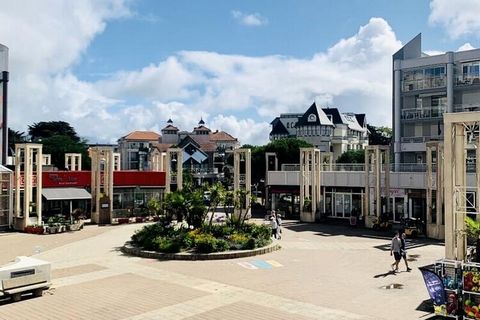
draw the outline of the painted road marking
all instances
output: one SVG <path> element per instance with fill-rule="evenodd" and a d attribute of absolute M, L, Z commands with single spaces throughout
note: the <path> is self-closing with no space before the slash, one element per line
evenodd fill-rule
<path fill-rule="evenodd" d="M 259 269 L 256 266 L 251 264 L 252 263 L 246 262 L 238 262 L 238 266 L 239 265 L 247 269 L 251 269 L 251 270 L 255 269 Z"/>
<path fill-rule="evenodd" d="M 245 261 L 241 262 L 237 262 L 237 264 L 247 269 L 253 270 L 258 269 L 272 269 L 272 267 L 283 267 L 283 265 L 278 262 L 274 260 L 264 260 L 258 259 L 248 262 Z"/>
<path fill-rule="evenodd" d="M 267 260 L 265 261 L 274 267 L 283 267 L 283 265 L 278 262 L 274 260 Z"/>

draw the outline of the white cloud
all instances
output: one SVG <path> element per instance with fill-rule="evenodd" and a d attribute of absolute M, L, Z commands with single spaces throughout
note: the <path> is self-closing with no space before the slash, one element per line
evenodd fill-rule
<path fill-rule="evenodd" d="M 433 50 L 428 50 L 424 51 L 424 53 L 430 56 L 439 55 L 445 54 L 445 51 Z"/>
<path fill-rule="evenodd" d="M 254 13 L 248 14 L 237 10 L 233 10 L 231 13 L 233 18 L 239 23 L 246 26 L 260 26 L 268 24 L 268 19 L 264 17 L 258 13 Z"/>
<path fill-rule="evenodd" d="M 114 7 L 106 2 L 83 2 L 79 5 L 89 17 L 84 21 L 75 15 L 79 10 L 67 10 L 59 16 L 60 9 L 41 10 L 45 20 L 77 20 L 79 32 L 66 22 L 66 30 L 55 31 L 46 22 L 25 38 L 10 35 L 11 65 L 12 76 L 10 102 L 11 127 L 23 131 L 27 124 L 47 120 L 64 120 L 70 122 L 80 134 L 93 142 L 112 142 L 132 130 L 160 130 L 170 117 L 181 130 L 191 130 L 202 117 L 211 129 L 224 130 L 239 138 L 242 143 L 263 144 L 268 140 L 271 120 L 282 112 L 302 112 L 315 100 L 350 112 L 367 113 L 368 121 L 377 125 L 391 125 L 391 56 L 401 45 L 388 23 L 380 18 L 373 18 L 354 35 L 339 41 L 325 52 L 320 52 L 309 58 L 301 59 L 277 55 L 256 57 L 199 51 L 183 51 L 138 70 L 121 70 L 96 82 L 81 81 L 70 71 L 95 36 L 103 31 L 108 20 L 131 15 L 118 1 Z M 28 19 L 23 17 L 10 20 L 8 30 L 22 30 Z M 37 50 L 37 55 L 33 56 L 31 48 L 35 43 L 48 43 Z M 22 11 L 10 9 L 4 16 L 22 16 Z M 8 32 L 0 28 L 0 38 Z M 59 54 L 64 46 L 66 57 Z M 60 8 L 67 2 L 59 1 Z M 68 3 L 74 9 L 76 2 Z"/>
<path fill-rule="evenodd" d="M 477 49 L 468 42 L 464 44 L 457 49 L 457 51 L 466 51 L 475 49 Z"/>
<path fill-rule="evenodd" d="M 480 1 L 476 0 L 457 0 L 453 1 L 449 0 L 431 0 L 430 5 L 431 12 L 429 18 L 429 22 L 433 25 L 440 25 L 445 28 L 447 33 L 453 38 L 457 38 L 464 35 L 480 35 L 480 19 L 477 18 L 480 11 Z"/>

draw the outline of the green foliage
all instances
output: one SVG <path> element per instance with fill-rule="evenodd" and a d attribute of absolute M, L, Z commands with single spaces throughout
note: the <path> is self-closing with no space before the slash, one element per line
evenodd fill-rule
<path fill-rule="evenodd" d="M 181 248 L 181 242 L 177 239 L 173 239 L 159 236 L 155 238 L 153 242 L 154 244 L 154 249 L 157 251 L 165 253 L 176 253 L 180 252 Z"/>
<path fill-rule="evenodd" d="M 149 199 L 147 203 L 147 207 L 150 213 L 155 216 L 160 214 L 161 212 L 162 206 L 160 200 L 154 197 L 153 197 Z"/>
<path fill-rule="evenodd" d="M 184 228 L 170 227 L 165 227 L 158 223 L 149 225 L 137 231 L 131 238 L 134 245 L 147 250 L 152 250 L 162 252 L 178 252 L 182 250 L 188 250 L 192 249 L 198 252 L 205 253 L 224 251 L 230 249 L 240 250 L 251 249 L 265 246 L 271 243 L 271 231 L 269 227 L 265 225 L 244 224 L 240 230 L 236 229 L 231 225 L 214 225 L 210 228 L 205 225 L 203 229 L 201 228 L 190 230 Z"/>
<path fill-rule="evenodd" d="M 369 145 L 390 145 L 392 137 L 392 129 L 388 127 L 377 127 L 369 125 L 367 125 L 367 129 L 369 130 Z"/>
<path fill-rule="evenodd" d="M 215 252 L 216 250 L 217 240 L 216 238 L 209 234 L 200 234 L 196 236 L 195 241 L 195 250 L 200 253 L 208 253 Z"/>
<path fill-rule="evenodd" d="M 8 128 L 8 140 L 9 148 L 13 150 L 15 150 L 15 144 L 22 143 L 23 143 L 27 141 L 27 137 L 26 137 L 24 132 L 16 131 L 15 131 L 10 128 Z"/>
<path fill-rule="evenodd" d="M 348 163 L 346 164 L 353 163 L 357 163 L 361 164 L 364 163 L 365 159 L 364 160 L 365 154 L 365 150 L 348 150 L 339 156 L 336 162 L 339 163 Z"/>
<path fill-rule="evenodd" d="M 52 137 L 57 135 L 70 137 L 74 142 L 80 142 L 80 138 L 77 134 L 75 130 L 69 123 L 62 121 L 52 121 L 44 122 L 42 121 L 29 126 L 28 131 L 32 141 L 35 142 L 43 141 L 43 139 Z"/>
<path fill-rule="evenodd" d="M 466 228 L 467 238 L 470 243 L 474 242 L 478 239 L 480 238 L 480 222 L 473 219 L 467 216 L 465 219 L 465 224 Z"/>

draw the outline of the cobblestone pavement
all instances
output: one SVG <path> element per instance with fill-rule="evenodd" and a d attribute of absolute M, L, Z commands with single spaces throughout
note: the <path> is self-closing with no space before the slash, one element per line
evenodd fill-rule
<path fill-rule="evenodd" d="M 45 250 L 35 256 L 52 262 L 53 288 L 41 298 L 26 299 L 20 302 L 0 304 L 0 319 L 127 319 L 132 320 L 155 319 L 169 320 L 178 319 L 336 319 L 415 319 L 426 316 L 425 312 L 416 310 L 423 301 L 429 298 L 417 267 L 429 263 L 443 255 L 444 248 L 439 243 L 418 240 L 409 242 L 408 247 L 413 272 L 388 273 L 391 260 L 388 247 L 390 239 L 360 229 L 356 230 L 345 227 L 308 224 L 287 221 L 283 230 L 282 249 L 266 255 L 233 260 L 211 261 L 161 261 L 124 256 L 118 249 L 140 225 L 127 225 L 105 228 L 98 233 Z M 403 289 L 383 289 L 393 283 L 401 284 Z"/>

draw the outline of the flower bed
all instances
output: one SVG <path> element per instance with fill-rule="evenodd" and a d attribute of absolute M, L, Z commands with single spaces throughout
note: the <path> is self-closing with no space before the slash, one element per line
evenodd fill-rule
<path fill-rule="evenodd" d="M 200 253 L 205 253 L 222 252 L 230 250 L 251 250 L 264 247 L 271 243 L 271 231 L 268 226 L 252 224 L 244 224 L 240 226 L 235 226 L 230 224 L 206 226 L 193 230 L 181 224 L 176 226 L 165 226 L 159 223 L 146 226 L 135 233 L 132 237 L 132 244 L 141 249 L 165 253 L 177 253 L 183 251 L 188 251 Z"/>

